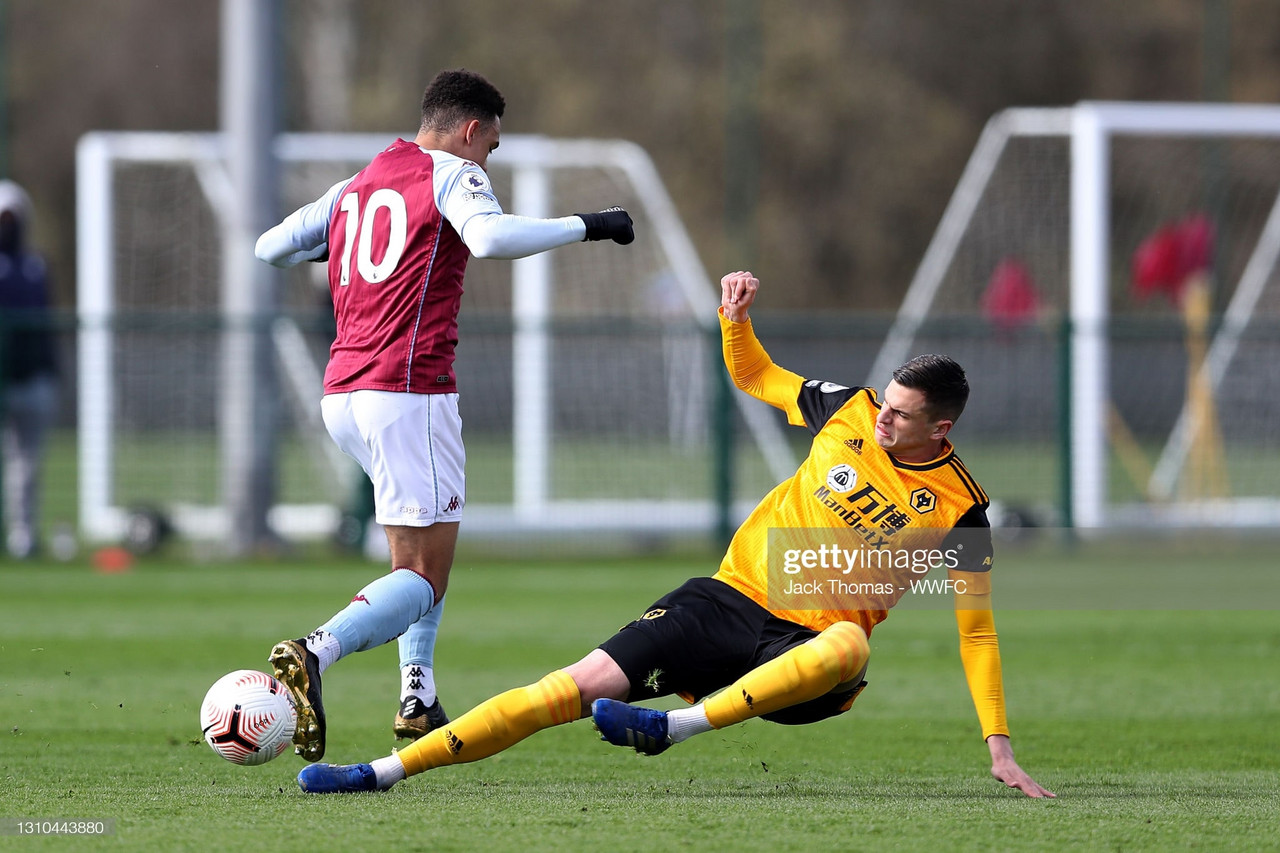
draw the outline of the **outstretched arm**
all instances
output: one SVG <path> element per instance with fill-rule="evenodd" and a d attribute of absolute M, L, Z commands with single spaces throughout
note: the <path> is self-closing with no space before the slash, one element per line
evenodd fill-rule
<path fill-rule="evenodd" d="M 627 211 L 618 206 L 594 213 L 584 213 L 554 218 L 541 218 L 505 213 L 495 195 L 487 172 L 475 162 L 436 150 L 434 157 L 433 189 L 437 207 L 457 232 L 473 256 L 480 258 L 517 259 L 580 241 L 612 240 L 620 244 L 628 244 L 634 241 L 633 221 Z"/>
<path fill-rule="evenodd" d="M 558 218 L 542 219 L 490 211 L 474 215 L 467 219 L 460 234 L 473 255 L 482 258 L 517 259 L 574 242 L 608 240 L 624 245 L 634 242 L 633 222 L 629 214 L 618 206 L 596 213 L 582 213 Z"/>
<path fill-rule="evenodd" d="M 1055 797 L 1053 793 L 1038 784 L 1015 761 L 1007 729 L 998 642 L 990 602 L 989 587 L 978 586 L 989 582 L 989 578 L 980 574 L 964 573 L 976 594 L 957 595 L 956 617 L 960 633 L 960 650 L 966 676 L 992 760 L 992 776 L 1031 797 Z"/>
<path fill-rule="evenodd" d="M 804 425 L 805 421 L 797 401 L 804 380 L 798 375 L 774 364 L 756 337 L 749 319 L 748 310 L 755 298 L 760 283 L 750 272 L 738 271 L 722 277 L 721 331 L 724 360 L 733 381 L 738 388 L 761 400 L 787 412 L 789 422 L 794 425 Z"/>
<path fill-rule="evenodd" d="M 541 219 L 497 212 L 487 212 L 472 216 L 466 222 L 460 234 L 471 253 L 478 258 L 513 259 L 524 257 L 583 240 L 586 226 L 578 216 L 569 216 L 551 219 Z"/>
<path fill-rule="evenodd" d="M 255 248 L 255 254 L 259 259 L 278 267 L 289 268 L 305 261 L 321 259 L 327 254 L 329 222 L 337 200 L 351 179 L 347 178 L 330 187 L 323 196 L 291 213 L 283 221 L 262 234 L 258 239 Z"/>

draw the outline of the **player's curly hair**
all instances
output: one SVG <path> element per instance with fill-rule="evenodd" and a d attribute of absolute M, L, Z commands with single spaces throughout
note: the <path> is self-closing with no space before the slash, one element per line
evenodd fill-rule
<path fill-rule="evenodd" d="M 892 378 L 898 385 L 920 391 L 924 396 L 931 419 L 957 421 L 966 406 L 970 391 L 965 372 L 956 361 L 945 355 L 925 354 L 911 359 L 893 371 Z"/>
<path fill-rule="evenodd" d="M 492 123 L 503 115 L 505 108 L 505 99 L 496 87 L 480 74 L 464 69 L 453 69 L 440 72 L 428 85 L 423 95 L 422 108 L 421 130 L 449 131 L 455 129 L 460 122 L 477 119 L 485 123 Z"/>

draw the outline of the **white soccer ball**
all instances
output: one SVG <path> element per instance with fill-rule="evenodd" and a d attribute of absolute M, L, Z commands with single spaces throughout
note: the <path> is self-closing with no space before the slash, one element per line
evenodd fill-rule
<path fill-rule="evenodd" d="M 271 675 L 256 670 L 238 670 L 224 676 L 214 683 L 207 693 L 201 706 L 200 723 L 205 740 L 216 753 L 231 762 L 242 765 L 259 765 L 274 759 L 290 746 L 296 727 L 297 715 L 289 689 Z"/>

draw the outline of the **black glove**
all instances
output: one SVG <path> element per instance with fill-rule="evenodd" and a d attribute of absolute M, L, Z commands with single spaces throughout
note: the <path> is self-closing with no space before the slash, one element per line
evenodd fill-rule
<path fill-rule="evenodd" d="M 619 244 L 626 245 L 634 241 L 633 221 L 624 208 L 615 206 L 596 213 L 582 213 L 574 214 L 583 220 L 586 226 L 585 241 L 596 241 L 610 239 Z"/>

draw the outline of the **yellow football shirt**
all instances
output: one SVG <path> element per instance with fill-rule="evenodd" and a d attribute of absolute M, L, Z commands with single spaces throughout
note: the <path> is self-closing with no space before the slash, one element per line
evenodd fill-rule
<path fill-rule="evenodd" d="M 735 534 L 715 577 L 751 598 L 776 616 L 821 631 L 839 621 L 855 621 L 869 634 L 905 594 L 952 594 L 961 636 L 961 657 L 985 736 L 1007 733 L 998 651 L 990 608 L 991 538 L 985 513 L 989 499 L 946 441 L 938 458 L 919 464 L 899 462 L 875 443 L 874 423 L 881 404 L 874 390 L 806 379 L 774 364 L 756 338 L 750 322 L 733 323 L 720 314 L 725 362 L 737 387 L 785 411 L 791 424 L 808 428 L 814 437 L 809 453 L 792 477 L 778 485 L 759 503 Z M 946 582 L 936 579 L 945 568 Z"/>

